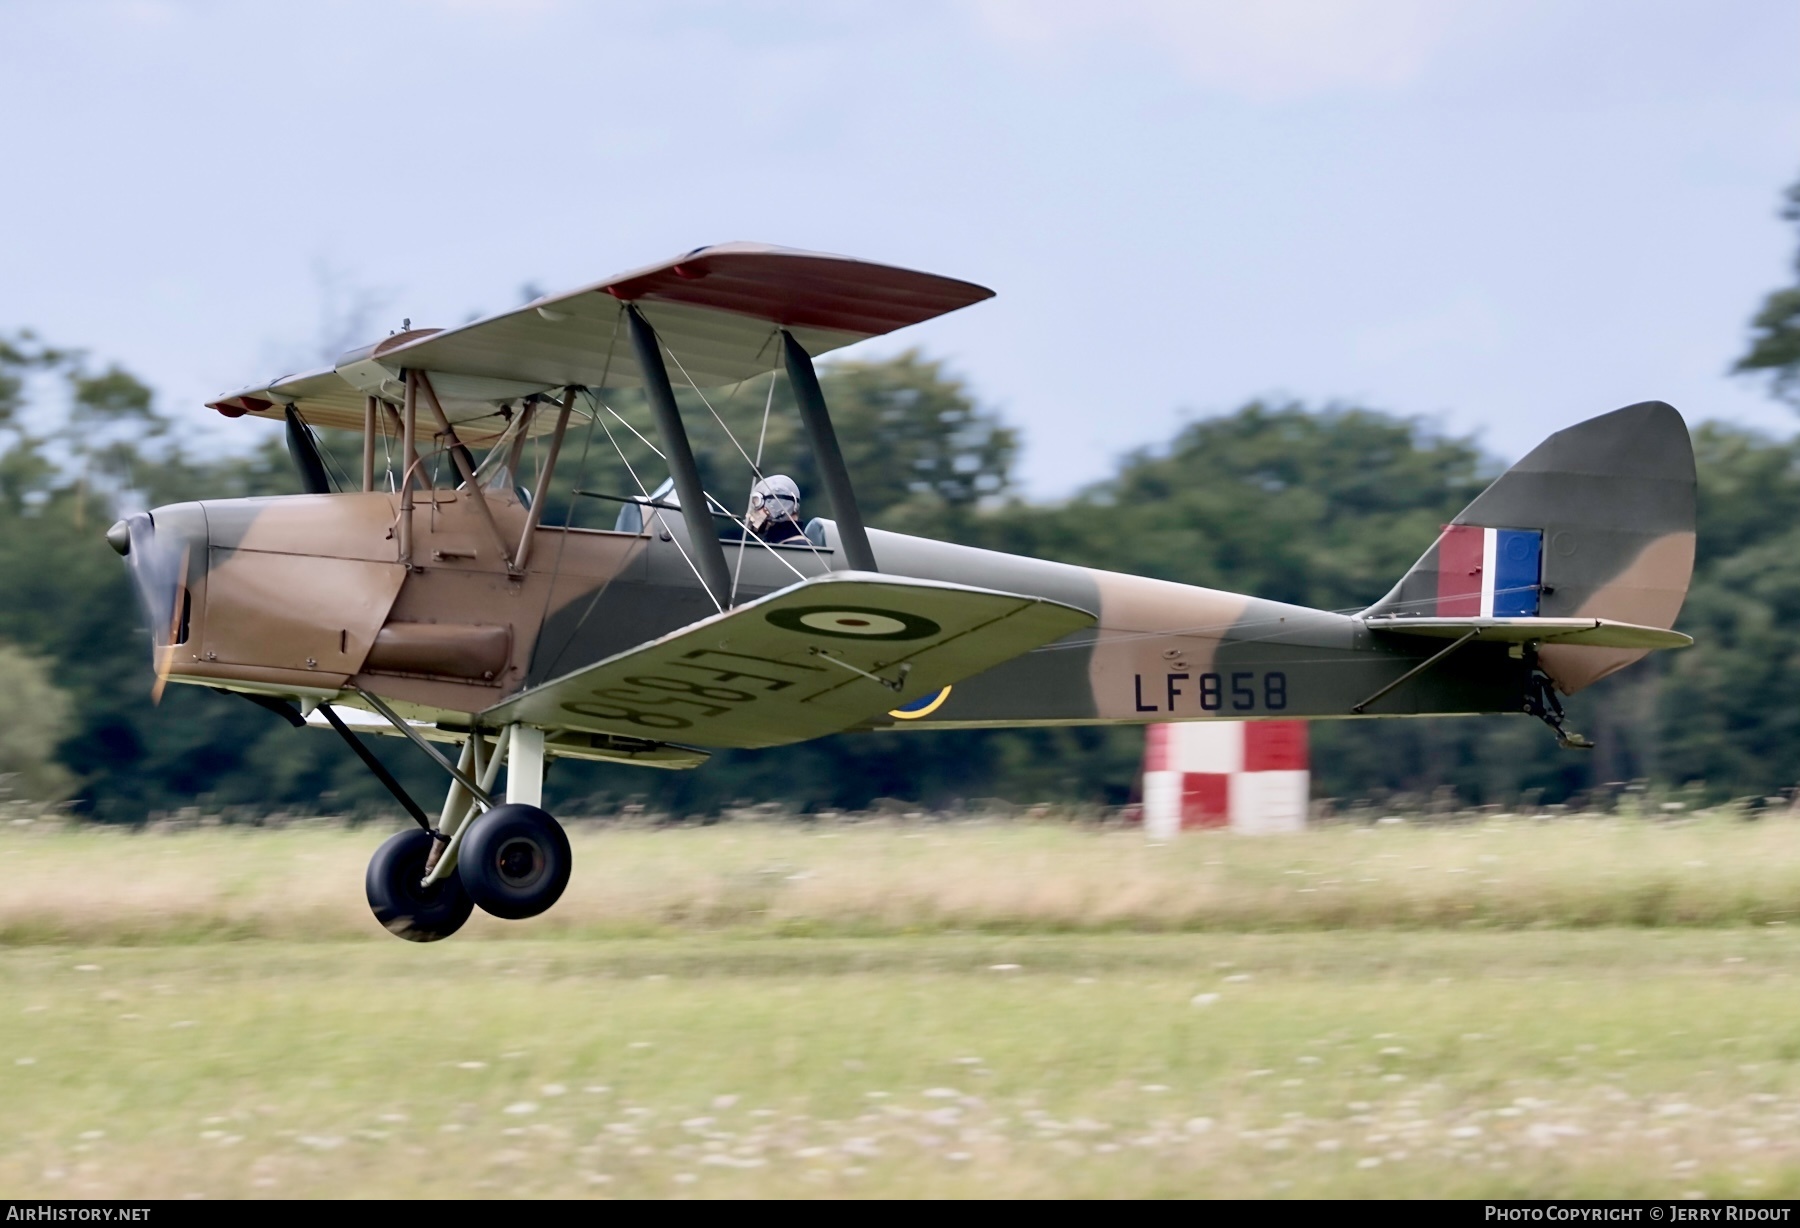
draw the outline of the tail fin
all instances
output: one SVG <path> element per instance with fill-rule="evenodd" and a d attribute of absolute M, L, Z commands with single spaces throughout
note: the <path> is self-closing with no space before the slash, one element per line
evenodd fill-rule
<path fill-rule="evenodd" d="M 1552 435 L 1498 479 L 1448 525 L 1438 539 L 1390 593 L 1363 614 L 1396 618 L 1469 616 L 1594 617 L 1665 629 L 1671 627 L 1683 604 L 1692 573 L 1695 549 L 1695 463 L 1689 431 L 1678 412 L 1663 402 L 1643 402 L 1597 417 Z M 1565 645 L 1545 645 L 1538 651 L 1541 668 L 1568 695 L 1641 658 L 1647 650 Z"/>

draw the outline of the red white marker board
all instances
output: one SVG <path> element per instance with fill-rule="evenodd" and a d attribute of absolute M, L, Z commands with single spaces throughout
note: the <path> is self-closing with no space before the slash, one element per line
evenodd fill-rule
<path fill-rule="evenodd" d="M 1188 828 L 1223 828 L 1254 834 L 1299 831 L 1305 826 L 1310 786 L 1306 721 L 1210 721 L 1148 724 L 1143 779 L 1143 820 L 1149 836 L 1166 839 Z"/>

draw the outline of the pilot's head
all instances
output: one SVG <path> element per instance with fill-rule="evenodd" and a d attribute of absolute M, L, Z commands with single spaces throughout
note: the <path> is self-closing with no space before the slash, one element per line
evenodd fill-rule
<path fill-rule="evenodd" d="M 756 483 L 751 492 L 749 523 L 752 530 L 759 530 L 770 523 L 785 520 L 797 520 L 800 506 L 800 493 L 796 484 L 789 476 L 778 474 L 764 478 Z"/>

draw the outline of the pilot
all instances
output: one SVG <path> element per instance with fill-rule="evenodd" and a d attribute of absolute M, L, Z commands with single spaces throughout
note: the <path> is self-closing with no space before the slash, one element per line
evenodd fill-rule
<path fill-rule="evenodd" d="M 803 543 L 807 540 L 798 518 L 800 494 L 796 483 L 786 475 L 776 474 L 757 481 L 750 494 L 750 510 L 747 522 L 751 532 L 762 541 L 769 544 Z"/>

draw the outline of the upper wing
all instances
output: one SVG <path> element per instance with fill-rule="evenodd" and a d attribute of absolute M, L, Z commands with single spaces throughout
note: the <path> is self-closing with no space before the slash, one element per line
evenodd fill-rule
<path fill-rule="evenodd" d="M 809 579 L 523 693 L 483 714 L 487 719 L 658 739 L 712 747 L 765 747 L 798 742 L 844 730 L 1096 622 L 1092 613 L 1045 599 L 908 578 L 839 572 Z"/>
<path fill-rule="evenodd" d="M 636 304 L 680 365 L 670 371 L 678 384 L 691 380 L 702 387 L 736 382 L 780 365 L 776 329 L 785 328 L 814 356 L 991 298 L 993 291 L 964 281 L 854 259 L 749 243 L 731 243 L 706 248 L 448 330 L 413 330 L 347 355 L 331 370 L 285 377 L 209 403 L 226 415 L 279 417 L 288 403 L 317 425 L 361 426 L 364 395 L 400 399 L 402 369 L 427 370 L 451 420 L 461 425 L 492 413 L 500 403 L 563 386 L 626 387 L 643 383 L 619 317 L 626 302 Z"/>
<path fill-rule="evenodd" d="M 769 370 L 781 362 L 773 337 L 777 328 L 787 328 L 812 356 L 936 317 L 993 296 L 992 290 L 959 280 L 842 257 L 747 243 L 733 243 L 699 249 L 679 258 L 564 293 L 547 296 L 516 310 L 418 339 L 384 353 L 383 360 L 393 365 L 547 385 L 634 386 L 642 382 L 626 338 L 618 331 L 621 303 L 635 303 L 689 376 L 703 386 L 732 383 Z"/>
<path fill-rule="evenodd" d="M 414 330 L 344 356 L 336 367 L 289 375 L 230 394 L 207 404 L 227 417 L 255 416 L 280 420 L 291 404 L 310 426 L 362 431 L 367 397 L 372 394 L 392 404 L 403 399 L 402 368 L 385 364 L 385 355 L 392 347 L 438 330 Z M 510 410 L 503 413 L 500 406 L 552 389 L 548 383 L 491 380 L 433 373 L 433 388 L 463 443 L 475 446 L 490 445 L 504 433 L 511 421 Z M 555 415 L 538 413 L 529 426 L 531 435 L 553 430 Z"/>
<path fill-rule="evenodd" d="M 1531 642 L 1613 648 L 1654 649 L 1682 648 L 1693 644 L 1692 637 L 1671 630 L 1597 618 L 1469 617 L 1429 618 L 1382 616 L 1364 619 L 1370 629 L 1439 638 L 1458 638 L 1475 630 L 1482 640 L 1506 642 Z"/>

